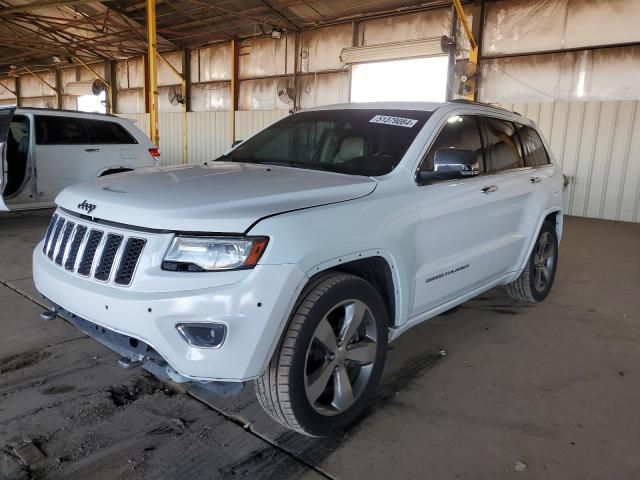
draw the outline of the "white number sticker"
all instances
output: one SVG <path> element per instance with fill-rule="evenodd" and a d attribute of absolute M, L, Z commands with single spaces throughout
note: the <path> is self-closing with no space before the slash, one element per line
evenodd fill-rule
<path fill-rule="evenodd" d="M 390 116 L 382 115 L 375 115 L 370 121 L 370 123 L 374 123 L 390 125 L 408 128 L 412 128 L 418 121 L 418 120 L 411 119 L 399 117 Z"/>

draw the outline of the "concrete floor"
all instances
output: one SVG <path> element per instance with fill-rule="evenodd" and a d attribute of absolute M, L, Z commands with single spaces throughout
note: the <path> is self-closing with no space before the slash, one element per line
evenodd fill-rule
<path fill-rule="evenodd" d="M 140 371 L 125 371 L 115 366 L 116 356 L 59 319 L 45 324 L 37 318 L 42 309 L 31 282 L 30 251 L 43 234 L 50 212 L 0 216 L 0 479 L 37 478 L 205 479 L 218 478 L 388 479 L 632 479 L 640 479 L 640 225 L 568 218 L 555 287 L 545 303 L 534 306 L 517 304 L 496 289 L 410 331 L 392 345 L 378 401 L 366 418 L 347 435 L 318 441 L 282 430 L 263 414 L 249 389 L 234 399 L 219 399 L 193 389 L 185 391 L 157 382 Z"/>

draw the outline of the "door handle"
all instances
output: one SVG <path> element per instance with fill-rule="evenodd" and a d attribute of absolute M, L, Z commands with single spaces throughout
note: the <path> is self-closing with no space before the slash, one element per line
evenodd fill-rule
<path fill-rule="evenodd" d="M 493 185 L 482 188 L 481 191 L 482 193 L 487 194 L 495 192 L 498 190 L 498 186 L 496 185 Z"/>
<path fill-rule="evenodd" d="M 539 183 L 543 180 L 542 179 L 541 177 L 533 176 L 535 177 L 531 177 L 529 181 L 530 183 L 535 184 Z"/>
<path fill-rule="evenodd" d="M 100 148 L 88 148 L 84 150 L 86 151 L 84 152 L 100 152 Z"/>

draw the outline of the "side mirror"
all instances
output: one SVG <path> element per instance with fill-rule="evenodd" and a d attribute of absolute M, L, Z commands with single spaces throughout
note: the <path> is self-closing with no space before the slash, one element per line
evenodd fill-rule
<path fill-rule="evenodd" d="M 243 142 L 243 140 L 235 140 L 232 144 L 231 148 L 233 148 Z"/>
<path fill-rule="evenodd" d="M 471 177 L 480 174 L 480 167 L 477 152 L 471 150 L 452 148 L 439 149 L 435 152 L 433 170 L 423 171 L 419 171 L 417 175 L 417 179 L 420 184 L 427 184 L 434 181 L 455 179 Z"/>

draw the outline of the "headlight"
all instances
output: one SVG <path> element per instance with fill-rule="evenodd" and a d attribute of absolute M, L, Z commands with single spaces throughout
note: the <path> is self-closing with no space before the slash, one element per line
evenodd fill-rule
<path fill-rule="evenodd" d="M 208 271 L 231 270 L 253 268 L 259 260 L 267 246 L 268 239 L 264 237 L 228 238 L 220 237 L 184 237 L 178 236 L 174 239 L 165 256 L 162 266 L 163 270 L 198 272 Z"/>

